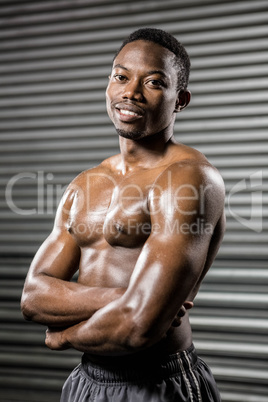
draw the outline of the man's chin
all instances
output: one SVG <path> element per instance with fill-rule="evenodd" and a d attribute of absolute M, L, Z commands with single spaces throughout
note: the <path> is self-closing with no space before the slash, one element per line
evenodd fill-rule
<path fill-rule="evenodd" d="M 134 140 L 138 140 L 144 137 L 144 134 L 142 132 L 138 131 L 128 131 L 120 129 L 116 129 L 118 135 L 124 138 Z"/>

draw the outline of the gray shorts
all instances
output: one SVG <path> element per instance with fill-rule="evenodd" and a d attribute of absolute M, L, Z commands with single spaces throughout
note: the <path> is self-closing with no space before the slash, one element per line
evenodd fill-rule
<path fill-rule="evenodd" d="M 220 402 L 221 400 L 215 381 L 209 368 L 197 355 L 193 345 L 189 349 L 160 359 L 156 357 L 142 361 L 136 361 L 130 358 L 128 363 L 120 364 L 116 364 L 112 366 L 98 366 L 91 363 L 84 354 L 81 364 L 75 368 L 66 381 L 63 388 L 60 402 L 87 402 L 91 401 L 100 402 Z"/>

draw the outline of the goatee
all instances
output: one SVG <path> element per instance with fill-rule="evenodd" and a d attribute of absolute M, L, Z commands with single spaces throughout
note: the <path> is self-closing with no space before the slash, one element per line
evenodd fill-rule
<path fill-rule="evenodd" d="M 120 129 L 116 128 L 116 130 L 119 136 L 120 136 L 127 139 L 137 140 L 143 138 L 144 135 L 143 134 L 141 131 L 127 131 Z"/>

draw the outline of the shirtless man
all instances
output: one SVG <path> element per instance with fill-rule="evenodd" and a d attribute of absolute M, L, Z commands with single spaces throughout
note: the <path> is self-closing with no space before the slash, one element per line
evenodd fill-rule
<path fill-rule="evenodd" d="M 96 167 L 81 174 L 68 186 L 58 210 L 53 231 L 36 254 L 27 277 L 22 298 L 22 310 L 25 318 L 47 325 L 46 346 L 56 350 L 74 348 L 84 353 L 81 365 L 75 368 L 63 387 L 61 402 L 97 401 L 134 402 L 208 401 L 219 402 L 220 398 L 216 385 L 208 367 L 196 354 L 193 345 L 187 309 L 191 308 L 203 278 L 215 258 L 223 236 L 225 222 L 224 213 L 224 186 L 221 176 L 200 152 L 176 142 L 172 133 L 176 114 L 184 109 L 190 101 L 190 94 L 187 88 L 190 64 L 186 50 L 171 35 L 157 29 L 142 29 L 133 33 L 123 44 L 115 57 L 106 95 L 108 113 L 119 135 L 121 153 L 106 160 Z M 78 283 L 69 281 L 79 268 Z"/>

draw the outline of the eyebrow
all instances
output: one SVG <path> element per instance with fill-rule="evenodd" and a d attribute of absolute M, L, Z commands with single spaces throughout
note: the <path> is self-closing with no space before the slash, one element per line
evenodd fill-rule
<path fill-rule="evenodd" d="M 117 68 L 121 68 L 127 71 L 130 71 L 128 69 L 120 64 L 115 64 L 117 65 L 113 66 L 113 69 Z"/>
<path fill-rule="evenodd" d="M 147 72 L 146 75 L 149 75 L 158 74 L 165 78 L 167 78 L 167 75 L 161 70 L 151 70 Z M 129 71 L 129 69 L 120 64 L 116 64 L 113 68 L 113 69 L 118 68 L 124 69 L 125 71 Z"/>

